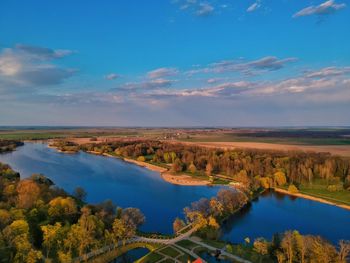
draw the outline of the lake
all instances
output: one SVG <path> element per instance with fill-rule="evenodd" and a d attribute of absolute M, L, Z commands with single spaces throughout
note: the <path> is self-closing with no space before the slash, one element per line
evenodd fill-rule
<path fill-rule="evenodd" d="M 221 187 L 195 186 L 182 186 L 169 184 L 162 179 L 158 173 L 136 165 L 128 163 L 118 159 L 84 153 L 70 154 L 59 153 L 54 149 L 48 148 L 46 144 L 36 143 L 27 143 L 13 152 L 0 155 L 1 162 L 10 164 L 13 169 L 20 172 L 23 179 L 34 173 L 42 173 L 51 179 L 59 186 L 71 193 L 79 185 L 87 191 L 87 202 L 96 203 L 109 199 L 119 206 L 124 207 L 139 207 L 146 216 L 146 222 L 142 227 L 143 231 L 172 233 L 172 223 L 176 216 L 183 217 L 183 208 L 203 197 L 210 197 L 215 195 Z M 247 207 L 230 219 L 223 227 L 223 239 L 233 242 L 243 242 L 244 238 L 249 236 L 251 240 L 257 237 L 264 237 L 270 239 L 274 233 L 281 232 L 290 229 L 297 229 L 303 234 L 318 234 L 335 243 L 340 239 L 350 239 L 350 211 L 333 206 L 305 199 L 288 196 L 269 191 L 265 193 Z"/>
<path fill-rule="evenodd" d="M 183 208 L 198 200 L 203 197 L 210 197 L 216 195 L 220 187 L 196 186 L 184 186 L 174 185 L 164 181 L 158 173 L 116 158 L 100 156 L 81 152 L 74 154 L 59 153 L 54 149 L 48 148 L 46 144 L 36 143 L 25 143 L 25 145 L 12 152 L 0 155 L 0 161 L 9 164 L 12 168 L 20 173 L 22 178 L 28 177 L 34 173 L 42 173 L 51 179 L 55 184 L 71 193 L 78 186 L 83 187 L 87 193 L 87 202 L 96 203 L 110 199 L 117 205 L 121 207 L 137 207 L 146 215 L 146 221 L 141 230 L 146 231 L 172 233 L 172 223 L 176 217 L 183 217 Z"/>

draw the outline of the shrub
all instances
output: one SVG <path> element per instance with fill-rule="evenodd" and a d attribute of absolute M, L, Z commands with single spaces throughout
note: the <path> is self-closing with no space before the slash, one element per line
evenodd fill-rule
<path fill-rule="evenodd" d="M 139 156 L 137 159 L 137 161 L 145 162 L 146 160 L 144 156 Z"/>
<path fill-rule="evenodd" d="M 288 190 L 288 192 L 293 193 L 298 193 L 299 191 L 295 185 L 294 184 L 290 184 L 292 185 L 289 185 Z"/>

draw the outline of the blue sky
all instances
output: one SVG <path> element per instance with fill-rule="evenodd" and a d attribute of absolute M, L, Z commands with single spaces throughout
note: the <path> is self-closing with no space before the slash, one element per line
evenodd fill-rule
<path fill-rule="evenodd" d="M 202 125 L 241 126 L 319 125 L 350 125 L 350 12 L 347 0 L 325 1 L 220 0 L 106 1 L 29 1 L 2 0 L 0 7 L 0 125 L 97 125 L 130 126 L 198 126 Z"/>

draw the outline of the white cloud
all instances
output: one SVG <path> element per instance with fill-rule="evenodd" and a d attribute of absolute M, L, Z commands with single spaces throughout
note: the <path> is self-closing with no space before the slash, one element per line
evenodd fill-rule
<path fill-rule="evenodd" d="M 329 0 L 317 6 L 310 6 L 303 9 L 294 14 L 293 17 L 298 17 L 314 15 L 327 15 L 335 12 L 346 7 L 346 4 L 344 3 L 338 4 L 333 0 Z"/>
<path fill-rule="evenodd" d="M 198 8 L 196 12 L 196 15 L 199 16 L 207 16 L 211 15 L 214 11 L 214 7 L 211 5 L 207 3 L 200 3 Z"/>
<path fill-rule="evenodd" d="M 22 87 L 29 88 L 36 88 L 42 86 L 56 85 L 61 83 L 66 79 L 74 75 L 78 70 L 56 66 L 53 62 L 56 59 L 64 58 L 73 52 L 66 50 L 52 50 L 52 49 L 19 44 L 12 48 L 5 48 L 0 53 L 0 82 L 3 83 L 0 87 L 2 91 L 6 90 L 17 89 Z"/>
<path fill-rule="evenodd" d="M 223 9 L 227 7 L 227 5 L 213 2 L 210 3 L 205 1 L 189 0 L 179 0 L 177 1 L 173 1 L 173 3 L 178 5 L 180 10 L 183 11 L 187 11 L 195 15 L 200 17 L 204 17 L 212 15 L 217 7 L 221 7 L 221 9 Z"/>
<path fill-rule="evenodd" d="M 297 58 L 291 57 L 283 59 L 280 59 L 274 56 L 268 56 L 255 60 L 249 61 L 245 61 L 241 59 L 237 60 L 228 60 L 216 62 L 211 64 L 206 67 L 187 71 L 187 75 L 191 75 L 199 73 L 216 73 L 235 72 L 239 72 L 248 75 L 254 75 L 262 72 L 271 71 L 275 71 L 284 68 L 288 63 L 294 62 L 298 60 Z"/>
<path fill-rule="evenodd" d="M 249 12 L 253 12 L 260 8 L 261 4 L 262 3 L 258 0 L 258 1 L 249 6 L 246 11 Z"/>
<path fill-rule="evenodd" d="M 106 75 L 104 78 L 108 80 L 114 80 L 120 77 L 118 74 L 114 73 L 109 73 L 111 74 Z"/>
<path fill-rule="evenodd" d="M 177 75 L 179 71 L 175 68 L 170 68 L 162 67 L 164 68 L 159 68 L 151 71 L 147 73 L 147 76 L 150 78 L 162 78 L 166 77 L 173 76 Z"/>

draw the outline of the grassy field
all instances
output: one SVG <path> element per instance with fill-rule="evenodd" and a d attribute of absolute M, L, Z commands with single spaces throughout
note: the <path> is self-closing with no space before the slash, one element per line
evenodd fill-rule
<path fill-rule="evenodd" d="M 176 244 L 186 249 L 190 250 L 197 246 L 198 246 L 198 244 L 191 242 L 193 241 L 187 240 L 182 240 L 176 243 Z"/>
<path fill-rule="evenodd" d="M 302 185 L 299 190 L 300 192 L 301 193 L 317 197 L 323 198 L 323 199 L 342 204 L 350 205 L 350 191 L 344 190 L 333 191 L 329 191 L 325 185 L 320 185 L 314 184 L 310 186 L 306 186 Z"/>
<path fill-rule="evenodd" d="M 171 247 L 167 246 L 169 247 L 164 248 L 160 250 L 157 250 L 163 254 L 168 255 L 170 257 L 175 258 L 179 255 L 181 254 L 176 250 Z"/>
<path fill-rule="evenodd" d="M 137 248 L 144 247 L 150 250 L 151 251 L 153 251 L 159 248 L 160 246 L 156 244 L 142 243 L 132 243 L 134 244 L 129 244 L 101 255 L 97 257 L 95 257 L 89 260 L 88 262 L 95 263 L 101 263 L 110 262 L 114 259 L 131 250 Z"/>
<path fill-rule="evenodd" d="M 299 192 L 302 194 L 309 195 L 315 197 L 321 198 L 332 202 L 334 203 L 341 204 L 350 205 L 350 191 L 343 189 L 342 189 L 335 191 L 330 191 L 328 188 L 329 184 L 333 184 L 331 183 L 327 184 L 325 181 L 321 180 L 316 180 L 311 184 L 303 184 L 299 185 Z M 287 190 L 287 186 L 283 187 L 280 188 Z M 338 187 L 341 188 L 341 186 Z"/>
<path fill-rule="evenodd" d="M 150 253 L 140 259 L 134 262 L 139 263 L 154 263 L 160 260 L 161 259 L 163 259 L 163 256 L 155 252 L 150 252 Z"/>

